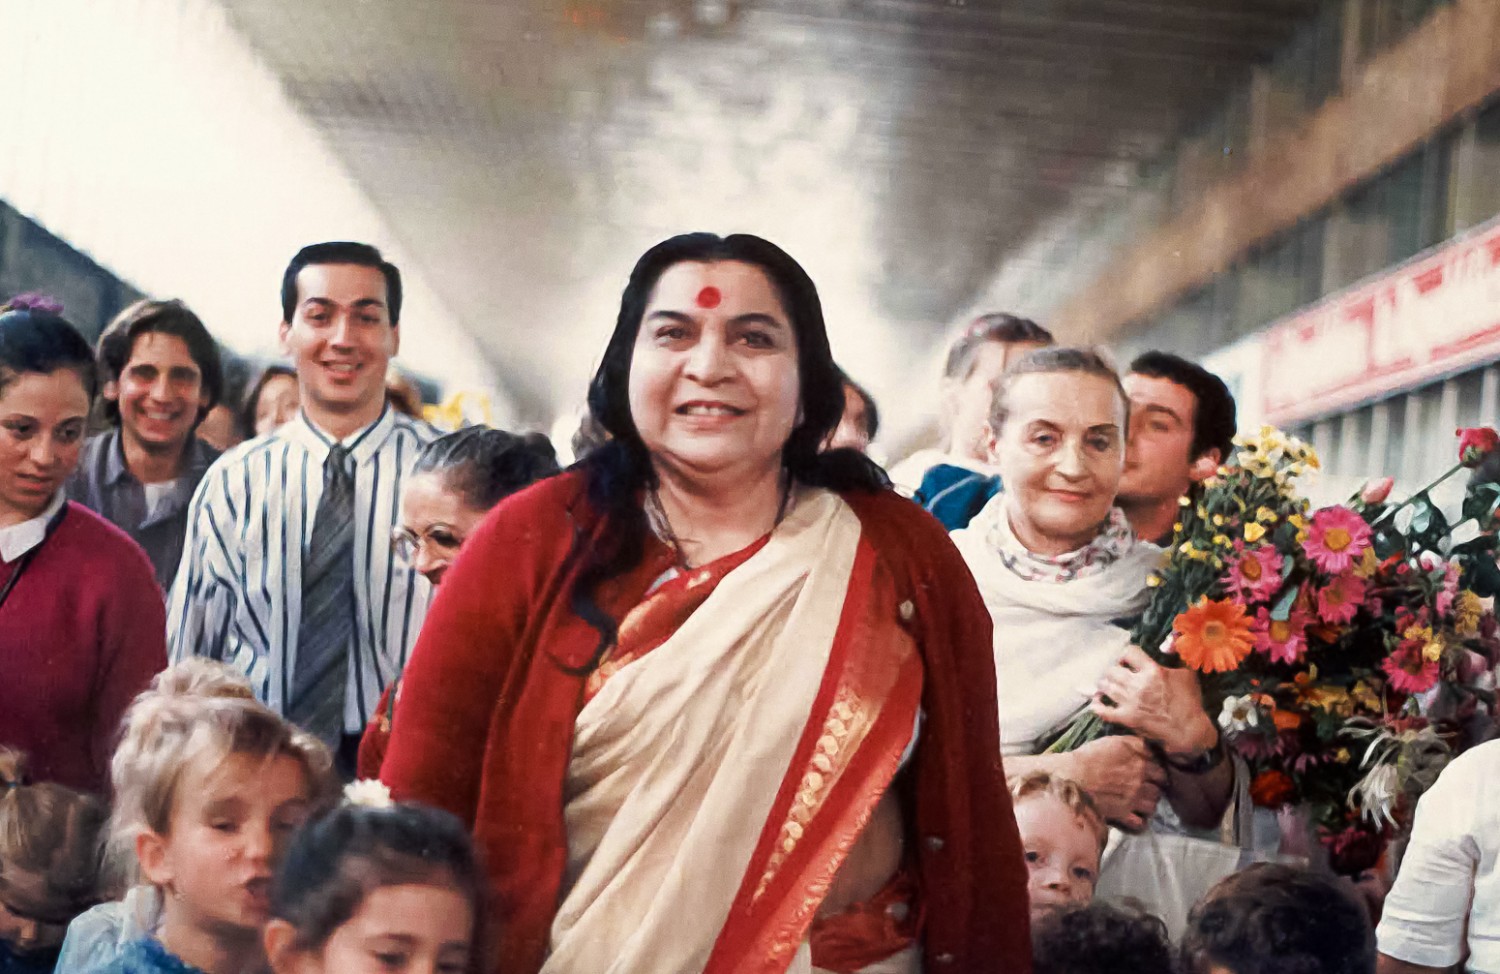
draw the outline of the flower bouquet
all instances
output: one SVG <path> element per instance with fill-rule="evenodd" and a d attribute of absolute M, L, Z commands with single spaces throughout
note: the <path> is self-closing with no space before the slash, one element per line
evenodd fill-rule
<path fill-rule="evenodd" d="M 1492 669 L 1500 655 L 1495 619 L 1478 594 L 1492 591 L 1495 538 L 1486 532 L 1500 507 L 1500 486 L 1470 487 L 1459 523 L 1450 526 L 1429 496 L 1438 483 L 1500 449 L 1500 442 L 1466 432 L 1459 465 L 1400 505 L 1387 505 L 1379 488 L 1342 504 L 1311 511 L 1296 478 L 1319 463 L 1310 446 L 1265 426 L 1257 436 L 1238 439 L 1234 461 L 1205 482 L 1197 499 L 1185 498 L 1165 566 L 1148 582 L 1156 591 L 1132 633 L 1133 641 L 1165 666 L 1189 666 L 1201 675 L 1206 709 L 1217 716 L 1226 741 L 1250 766 L 1252 800 L 1264 807 L 1298 806 L 1306 812 L 1337 871 L 1354 874 L 1375 864 L 1389 831 L 1455 750 L 1462 748 L 1494 705 Z M 1049 750 L 1066 752 L 1113 730 L 1087 711 L 1074 720 Z M 1472 522 L 1473 537 L 1456 544 L 1454 528 Z"/>

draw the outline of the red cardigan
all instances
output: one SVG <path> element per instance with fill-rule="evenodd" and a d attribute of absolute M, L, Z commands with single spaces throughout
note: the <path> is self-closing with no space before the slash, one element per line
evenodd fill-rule
<path fill-rule="evenodd" d="M 445 807 L 474 828 L 498 902 L 500 966 L 506 974 L 533 974 L 542 966 L 559 897 L 566 854 L 563 787 L 585 678 L 564 668 L 582 666 L 598 646 L 599 634 L 570 609 L 571 574 L 560 570 L 577 530 L 592 535 L 601 522 L 583 495 L 581 475 L 572 472 L 537 485 L 502 502 L 466 544 L 439 591 L 405 674 L 382 776 L 399 798 Z M 864 536 L 898 590 L 896 601 L 913 603 L 911 627 L 923 655 L 925 719 L 905 797 L 927 917 L 923 938 L 926 970 L 1028 974 L 1030 962 L 1026 869 L 1000 760 L 990 616 L 965 565 L 938 521 L 890 491 L 844 495 L 861 521 Z M 600 605 L 617 619 L 643 598 L 650 584 L 672 564 L 670 551 L 652 539 L 642 565 L 600 592 Z"/>
<path fill-rule="evenodd" d="M 75 502 L 68 503 L 61 523 L 39 549 L 0 611 L 0 744 L 20 748 L 30 756 L 31 777 L 101 794 L 107 790 L 109 762 L 124 711 L 132 700 L 166 664 L 164 599 L 148 557 L 124 532 Z M 0 587 L 9 579 L 17 565 L 0 560 Z"/>

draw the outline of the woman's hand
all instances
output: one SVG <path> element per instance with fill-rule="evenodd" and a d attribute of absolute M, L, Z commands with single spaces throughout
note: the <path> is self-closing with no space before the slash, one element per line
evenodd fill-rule
<path fill-rule="evenodd" d="M 1064 755 L 1058 773 L 1072 780 L 1089 793 L 1108 822 L 1128 831 L 1142 831 L 1154 813 L 1167 781 L 1167 773 L 1155 760 L 1145 742 L 1134 736 L 1121 735 L 1101 738 Z"/>
<path fill-rule="evenodd" d="M 1170 669 L 1160 665 L 1138 647 L 1132 645 L 1101 678 L 1091 708 L 1102 719 L 1129 729 L 1139 736 L 1162 746 L 1169 756 L 1195 756 L 1213 748 L 1218 741 L 1217 727 L 1204 710 L 1197 675 L 1187 668 Z"/>

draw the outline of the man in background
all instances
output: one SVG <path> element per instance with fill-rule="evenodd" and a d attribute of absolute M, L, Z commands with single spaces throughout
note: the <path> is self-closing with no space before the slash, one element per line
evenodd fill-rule
<path fill-rule="evenodd" d="M 181 301 L 142 300 L 128 307 L 107 326 L 97 343 L 96 358 L 101 375 L 103 408 L 115 427 L 89 440 L 67 488 L 68 496 L 121 528 L 146 551 L 162 589 L 170 589 L 181 557 L 190 501 L 201 479 L 219 453 L 194 433 L 222 396 L 223 378 L 218 347 L 201 320 Z"/>

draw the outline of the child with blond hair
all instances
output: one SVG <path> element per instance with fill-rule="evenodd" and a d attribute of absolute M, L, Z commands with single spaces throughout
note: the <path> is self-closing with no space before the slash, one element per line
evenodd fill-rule
<path fill-rule="evenodd" d="M 70 920 L 98 901 L 102 838 L 108 810 L 96 798 L 54 783 L 25 784 L 25 757 L 21 752 L 0 746 L 0 974 L 50 974 L 55 968 L 61 942 Z"/>
<path fill-rule="evenodd" d="M 1028 889 L 1033 923 L 1055 909 L 1091 902 L 1099 872 L 1101 857 L 1108 838 L 1108 827 L 1091 798 L 1075 782 L 1042 770 L 1008 779 L 1013 805 L 1030 877 Z"/>
<path fill-rule="evenodd" d="M 115 805 L 110 834 L 117 848 L 131 849 L 137 878 L 160 893 L 161 910 L 148 927 L 95 966 L 78 968 L 108 974 L 250 974 L 265 968 L 261 936 L 269 916 L 273 871 L 293 831 L 326 804 L 331 791 L 330 757 L 325 747 L 249 696 L 243 681 L 221 667 L 197 659 L 167 671 L 131 705 L 111 768 Z"/>

